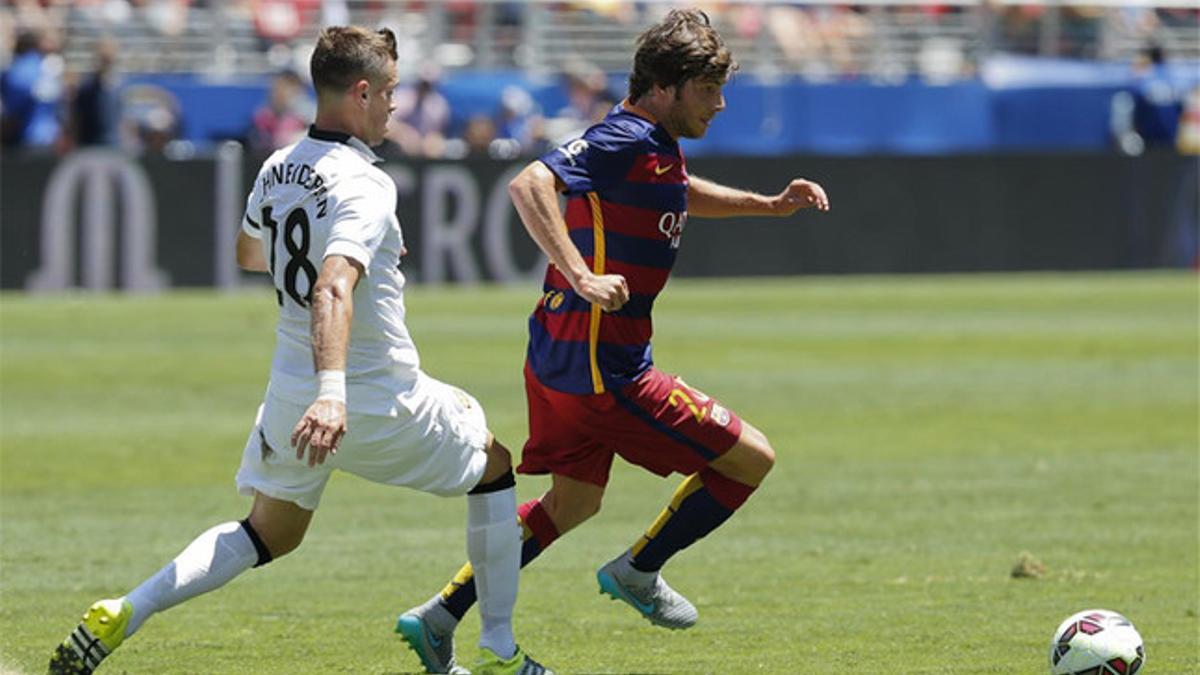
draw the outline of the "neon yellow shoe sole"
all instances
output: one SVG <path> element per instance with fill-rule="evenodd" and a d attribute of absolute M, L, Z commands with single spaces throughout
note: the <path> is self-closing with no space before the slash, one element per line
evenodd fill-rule
<path fill-rule="evenodd" d="M 549 670 L 526 655 L 519 647 L 513 657 L 506 660 L 502 659 L 487 648 L 481 648 L 479 658 L 471 672 L 475 675 L 554 675 L 553 671 Z"/>
<path fill-rule="evenodd" d="M 132 606 L 124 600 L 111 599 L 96 602 L 87 610 L 78 626 L 56 649 L 49 662 L 49 674 L 54 675 L 90 675 L 99 664 L 105 658 L 123 642 L 126 628 L 133 612 Z"/>

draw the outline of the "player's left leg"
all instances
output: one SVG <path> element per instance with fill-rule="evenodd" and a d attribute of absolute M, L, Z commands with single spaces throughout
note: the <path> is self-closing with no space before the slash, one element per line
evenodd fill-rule
<path fill-rule="evenodd" d="M 719 527 L 744 503 L 769 472 L 774 462 L 774 452 L 764 435 L 707 396 L 678 380 L 655 373 L 623 392 L 626 408 L 644 421 L 647 428 L 660 434 L 655 453 L 621 452 L 625 458 L 664 475 L 667 469 L 690 475 L 678 487 L 670 503 L 631 548 L 599 569 L 597 576 L 602 591 L 633 606 L 652 623 L 670 628 L 689 628 L 699 617 L 694 606 L 666 584 L 659 572 L 668 559 Z M 654 400 L 666 399 L 667 405 L 653 406 Z"/>
<path fill-rule="evenodd" d="M 656 573 L 674 555 L 720 526 L 744 503 L 763 480 L 774 464 L 775 454 L 765 436 L 750 424 L 743 422 L 741 435 L 736 445 L 704 468 L 686 478 L 676 491 L 671 503 L 631 549 L 630 564 L 636 571 Z"/>
<path fill-rule="evenodd" d="M 775 454 L 765 436 L 750 424 L 743 422 L 741 435 L 736 445 L 698 472 L 691 475 L 679 486 L 670 504 L 631 550 L 631 564 L 637 571 L 656 572 L 674 555 L 720 526 L 744 503 L 763 480 L 774 464 Z"/>
<path fill-rule="evenodd" d="M 314 469 L 288 452 L 277 452 L 273 449 L 287 447 L 292 428 L 304 411 L 304 407 L 269 398 L 261 405 L 246 442 L 236 480 L 239 493 L 255 498 L 247 519 L 218 524 L 196 537 L 176 558 L 124 597 L 98 601 L 91 606 L 81 622 L 55 652 L 50 665 L 51 673 L 90 673 L 109 653 L 140 628 L 151 615 L 221 586 L 249 568 L 260 566 L 295 549 L 304 537 L 332 469 L 330 463 Z"/>
<path fill-rule="evenodd" d="M 219 524 L 202 533 L 169 563 L 125 596 L 96 602 L 89 608 L 76 628 L 56 650 L 50 662 L 49 671 L 56 674 L 88 674 L 153 615 L 199 595 L 220 587 L 251 567 L 261 566 L 295 549 L 302 540 L 313 513 L 295 504 L 257 493 L 249 517 L 241 521 Z"/>

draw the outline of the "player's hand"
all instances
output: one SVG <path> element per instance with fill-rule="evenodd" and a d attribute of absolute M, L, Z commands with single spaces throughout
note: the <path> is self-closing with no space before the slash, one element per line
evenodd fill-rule
<path fill-rule="evenodd" d="M 627 282 L 624 276 L 615 274 L 596 275 L 589 274 L 579 280 L 575 290 L 578 295 L 591 303 L 599 305 L 605 312 L 616 312 L 628 302 L 630 294 Z"/>
<path fill-rule="evenodd" d="M 780 193 L 772 199 L 771 210 L 775 215 L 784 216 L 790 216 L 800 209 L 814 207 L 821 211 L 828 211 L 830 207 L 828 198 L 823 188 L 817 183 L 802 179 L 795 179 Z"/>
<path fill-rule="evenodd" d="M 336 454 L 337 447 L 347 431 L 345 403 L 334 399 L 317 399 L 307 410 L 295 427 L 291 436 L 291 445 L 296 451 L 297 460 L 303 460 L 307 448 L 309 452 L 307 464 L 311 467 L 324 462 L 329 453 Z"/>

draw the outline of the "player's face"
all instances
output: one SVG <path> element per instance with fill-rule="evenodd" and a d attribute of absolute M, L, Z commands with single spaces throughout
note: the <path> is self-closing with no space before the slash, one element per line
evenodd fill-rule
<path fill-rule="evenodd" d="M 376 83 L 372 81 L 368 94 L 368 102 L 366 112 L 366 121 L 363 140 L 369 145 L 373 146 L 383 142 L 386 135 L 387 125 L 395 108 L 393 93 L 399 82 L 394 62 L 389 70 L 387 79 Z"/>
<path fill-rule="evenodd" d="M 676 137 L 693 138 L 700 138 L 705 135 L 713 117 L 726 107 L 723 95 L 723 82 L 694 78 L 688 80 L 679 88 L 668 115 L 676 132 Z"/>

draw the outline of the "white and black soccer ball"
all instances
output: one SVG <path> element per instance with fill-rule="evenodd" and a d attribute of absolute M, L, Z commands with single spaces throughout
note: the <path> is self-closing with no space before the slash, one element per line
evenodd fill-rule
<path fill-rule="evenodd" d="M 1146 659 L 1142 638 L 1130 621 L 1120 614 L 1108 610 L 1094 609 L 1077 613 L 1063 621 L 1055 632 L 1050 649 L 1050 675 L 1134 675 L 1141 671 Z"/>

